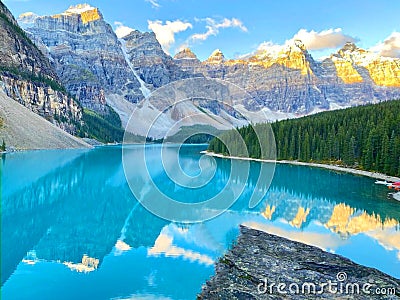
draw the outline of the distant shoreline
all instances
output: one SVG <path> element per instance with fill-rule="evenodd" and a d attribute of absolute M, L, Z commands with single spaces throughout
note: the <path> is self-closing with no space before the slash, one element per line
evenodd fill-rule
<path fill-rule="evenodd" d="M 396 182 L 400 181 L 400 177 L 391 176 L 380 173 L 360 170 L 355 169 L 351 168 L 333 165 L 317 163 L 311 163 L 295 161 L 285 160 L 269 160 L 250 158 L 245 157 L 225 156 L 221 154 L 217 154 L 213 152 L 205 151 L 201 151 L 201 153 L 209 156 L 228 159 L 233 159 L 251 161 L 263 162 L 272 163 L 287 164 L 303 166 L 307 166 L 337 171 L 346 173 L 350 173 L 356 175 L 366 176 L 371 178 L 389 181 Z"/>

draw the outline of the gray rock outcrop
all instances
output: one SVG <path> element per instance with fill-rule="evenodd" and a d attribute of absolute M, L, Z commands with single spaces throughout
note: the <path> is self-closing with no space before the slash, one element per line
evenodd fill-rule
<path fill-rule="evenodd" d="M 20 21 L 34 40 L 38 48 L 52 60 L 58 75 L 70 93 L 76 96 L 84 106 L 100 112 L 106 109 L 105 102 L 109 103 L 120 115 L 125 125 L 132 109 L 137 103 L 156 89 L 178 80 L 188 78 L 209 77 L 228 81 L 244 89 L 251 95 L 243 104 L 245 109 L 250 112 L 260 112 L 266 108 L 271 120 L 300 116 L 315 112 L 389 100 L 400 98 L 400 59 L 383 57 L 362 49 L 351 43 L 347 43 L 344 47 L 323 61 L 315 61 L 301 41 L 293 40 L 280 47 L 261 49 L 246 57 L 235 59 L 227 59 L 221 50 L 216 50 L 202 63 L 191 50 L 187 48 L 176 54 L 173 58 L 164 52 L 154 33 L 134 30 L 119 40 L 98 9 L 87 5 L 77 5 L 58 15 L 38 17 L 33 14 L 25 14 L 21 16 Z M 123 101 L 127 101 L 134 105 L 128 105 Z M 266 119 L 257 118 L 256 122 Z"/>
<path fill-rule="evenodd" d="M 128 58 L 138 73 L 141 79 L 153 89 L 158 88 L 171 82 L 181 79 L 192 77 L 192 74 L 181 69 L 175 62 L 172 57 L 166 54 L 163 50 L 154 33 L 152 32 L 145 32 L 143 33 L 137 30 L 134 30 L 128 35 L 124 37 Z"/>
<path fill-rule="evenodd" d="M 79 105 L 66 93 L 49 61 L 28 37 L 25 32 L 21 29 L 7 8 L 0 1 L 0 90 L 4 92 L 10 97 L 68 132 L 75 133 L 77 125 L 81 121 L 82 111 Z"/>
<path fill-rule="evenodd" d="M 27 108 L 16 102 L 0 91 L 0 138 L 5 141 L 7 148 L 20 150 L 33 149 L 50 149 L 73 148 L 90 148 L 91 146 L 82 140 L 67 133 L 58 127 L 44 119 Z"/>
<path fill-rule="evenodd" d="M 46 49 L 58 75 L 68 91 L 78 99 L 84 107 L 91 109 L 103 114 L 107 112 L 105 95 L 110 94 L 117 94 L 132 102 L 136 102 L 144 97 L 139 89 L 140 84 L 127 63 L 119 41 L 111 27 L 104 19 L 99 10 L 86 4 L 71 7 L 61 14 L 50 16 L 44 16 L 35 18 L 32 23 L 25 26 L 27 31 L 32 37 L 36 44 Z"/>
<path fill-rule="evenodd" d="M 375 269 L 359 265 L 341 256 L 326 252 L 318 248 L 256 230 L 241 226 L 241 234 L 237 242 L 230 251 L 223 256 L 216 265 L 216 273 L 203 287 L 198 299 L 308 299 L 317 297 L 321 299 L 400 299 L 400 281 Z M 378 294 L 383 290 L 386 294 Z"/>

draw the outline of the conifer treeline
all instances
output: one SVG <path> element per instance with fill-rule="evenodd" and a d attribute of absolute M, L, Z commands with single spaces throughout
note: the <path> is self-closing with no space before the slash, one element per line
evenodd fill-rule
<path fill-rule="evenodd" d="M 123 139 L 124 131 L 121 126 L 121 121 L 117 113 L 109 107 L 109 111 L 108 115 L 101 116 L 95 112 L 88 109 L 83 110 L 82 120 L 84 121 L 84 125 L 78 128 L 78 136 L 92 138 L 104 143 L 111 142 L 121 142 Z"/>
<path fill-rule="evenodd" d="M 376 171 L 395 176 L 400 176 L 400 99 L 376 104 L 362 106 L 341 110 L 325 112 L 300 118 L 276 122 L 271 124 L 276 140 L 277 160 L 297 160 L 307 162 L 317 162 L 341 164 L 370 171 Z M 251 125 L 237 129 L 244 138 L 250 158 L 263 158 L 257 145 L 259 142 Z M 227 149 L 219 139 L 214 138 L 209 145 L 209 150 L 218 153 L 229 154 Z M 257 132 L 268 129 L 266 124 L 254 125 Z M 232 131 L 224 132 L 224 139 L 229 140 L 235 135 Z M 241 153 L 232 147 L 230 152 Z"/>

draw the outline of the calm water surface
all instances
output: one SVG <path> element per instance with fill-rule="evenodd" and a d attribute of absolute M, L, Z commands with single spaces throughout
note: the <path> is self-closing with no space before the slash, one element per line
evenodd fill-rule
<path fill-rule="evenodd" d="M 239 224 L 244 224 L 292 239 L 308 243 L 349 258 L 358 263 L 379 269 L 400 279 L 400 203 L 389 198 L 386 187 L 375 185 L 374 179 L 301 166 L 277 165 L 274 179 L 263 201 L 251 210 L 247 203 L 256 183 L 260 163 L 252 163 L 245 189 L 238 201 L 223 214 L 209 221 L 190 225 L 172 223 L 156 217 L 141 206 L 131 193 L 125 178 L 121 160 L 121 148 L 117 146 L 85 150 L 32 151 L 5 155 L 0 161 L 2 181 L 1 198 L 2 225 L 1 244 L 1 299 L 195 299 L 203 284 L 214 272 L 213 263 L 230 247 L 237 236 Z M 217 193 L 222 189 L 229 177 L 230 160 L 208 158 L 216 167 L 215 175 L 207 186 L 195 191 L 183 188 L 168 180 L 158 156 L 160 145 L 148 147 L 148 165 L 155 182 L 162 191 L 184 201 L 199 201 Z M 180 162 L 185 172 L 195 174 L 200 172 L 198 161 L 205 146 L 185 146 L 180 151 Z M 143 187 L 144 193 L 147 186 L 141 175 L 142 170 L 138 170 L 133 182 Z M 135 156 L 136 145 L 130 148 L 132 160 Z M 171 153 L 178 151 L 176 146 L 170 146 Z M 239 177 L 236 181 L 247 180 Z"/>

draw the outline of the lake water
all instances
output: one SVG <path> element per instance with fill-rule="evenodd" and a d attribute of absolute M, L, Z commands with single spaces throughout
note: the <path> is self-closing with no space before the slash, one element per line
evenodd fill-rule
<path fill-rule="evenodd" d="M 390 198 L 386 187 L 374 184 L 373 179 L 303 166 L 277 165 L 272 183 L 262 202 L 250 210 L 248 203 L 260 168 L 260 163 L 251 162 L 250 174 L 240 198 L 224 213 L 208 221 L 192 224 L 174 223 L 155 216 L 144 208 L 134 197 L 126 181 L 122 164 L 121 146 L 112 146 L 86 150 L 69 150 L 35 151 L 7 154 L 0 160 L 2 181 L 1 197 L 2 213 L 1 256 L 1 299 L 195 299 L 203 284 L 214 272 L 214 263 L 232 244 L 238 234 L 241 223 L 285 237 L 314 245 L 349 258 L 358 263 L 378 269 L 400 279 L 400 203 Z M 214 176 L 206 187 L 192 191 L 170 182 L 156 156 L 149 155 L 147 164 L 154 180 L 166 194 L 176 196 L 183 201 L 199 201 L 219 192 L 228 179 L 231 165 L 230 160 L 207 158 L 217 167 Z M 199 174 L 200 153 L 206 146 L 184 146 L 179 152 L 181 165 L 187 174 Z M 141 170 L 137 170 L 137 177 L 130 181 L 146 190 L 147 184 L 141 181 Z M 149 153 L 157 153 L 160 145 L 148 146 Z M 135 158 L 136 146 L 131 146 L 130 155 Z M 238 185 L 244 179 L 239 176 L 235 180 Z M 170 145 L 171 151 L 177 151 L 176 147 Z"/>

